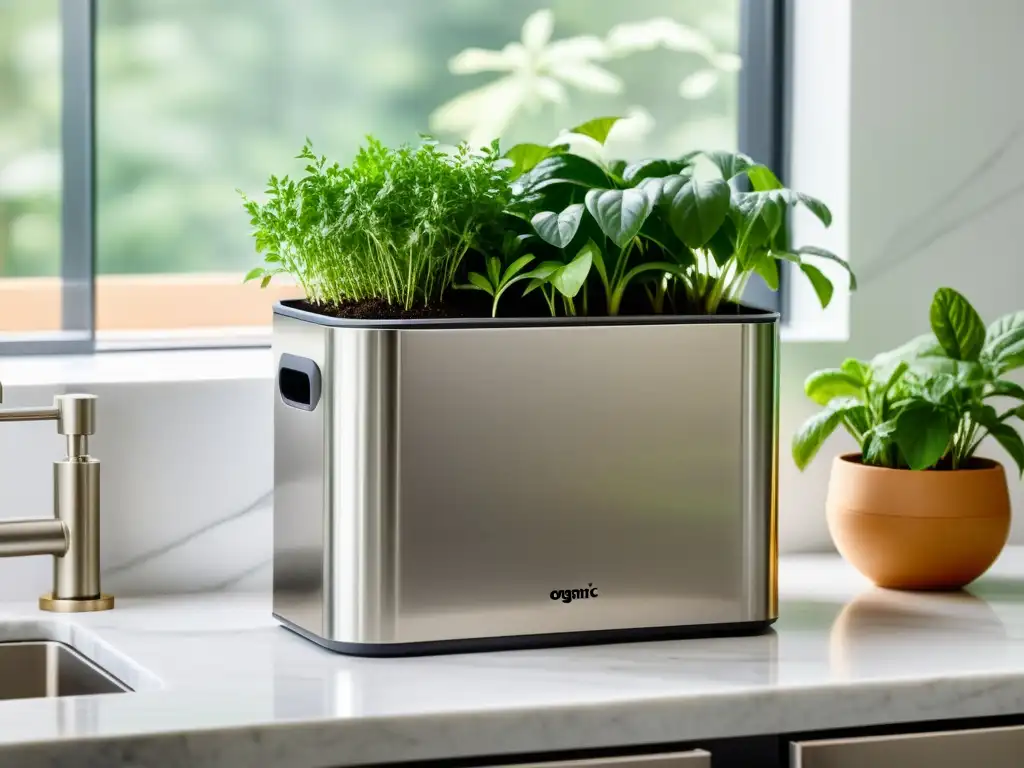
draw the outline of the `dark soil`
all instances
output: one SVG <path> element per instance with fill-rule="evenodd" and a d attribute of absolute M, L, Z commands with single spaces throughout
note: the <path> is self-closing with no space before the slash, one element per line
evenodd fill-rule
<path fill-rule="evenodd" d="M 414 307 L 408 310 L 380 299 L 369 299 L 335 305 L 316 304 L 304 301 L 288 302 L 295 308 L 331 317 L 347 319 L 382 320 L 476 318 L 491 318 L 491 297 L 480 291 L 453 290 L 446 293 L 443 304 L 429 307 Z M 550 310 L 538 293 L 527 297 L 504 295 L 499 305 L 499 317 L 510 318 L 550 318 Z M 648 316 L 653 314 L 649 300 L 643 292 L 627 293 L 620 308 L 620 316 Z M 719 315 L 745 314 L 742 308 L 737 305 L 725 305 L 720 308 Z M 666 312 L 666 314 L 704 314 L 680 307 L 678 312 Z M 596 296 L 595 306 L 603 308 L 605 299 Z M 590 316 L 604 316 L 602 312 L 595 312 L 592 305 Z M 580 298 L 576 299 L 577 308 L 581 306 Z"/>
<path fill-rule="evenodd" d="M 934 466 L 922 471 L 929 472 L 946 472 L 972 470 L 986 470 L 994 468 L 998 464 L 993 460 L 976 456 L 968 458 L 966 461 L 962 462 L 956 470 L 953 469 L 951 458 L 947 456 L 942 459 Z M 861 464 L 865 466 L 872 466 L 863 463 L 861 454 L 853 454 L 847 459 L 853 463 Z M 906 468 L 900 468 L 896 471 L 914 471 Z"/>

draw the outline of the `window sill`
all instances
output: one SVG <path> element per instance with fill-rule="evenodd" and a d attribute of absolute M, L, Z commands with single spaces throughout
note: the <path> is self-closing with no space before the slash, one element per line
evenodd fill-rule
<path fill-rule="evenodd" d="M 54 386 L 62 387 L 119 384 L 166 383 L 272 379 L 272 353 L 268 347 L 254 348 L 174 350 L 118 352 L 101 352 L 90 355 L 58 355 L 13 357 L 4 359 L 0 371 L 0 381 L 6 391 L 18 388 Z"/>

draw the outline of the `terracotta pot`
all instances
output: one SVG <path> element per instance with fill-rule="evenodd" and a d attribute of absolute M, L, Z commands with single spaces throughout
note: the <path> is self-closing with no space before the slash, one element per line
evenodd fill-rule
<path fill-rule="evenodd" d="M 961 588 L 989 569 L 1007 541 L 1010 522 L 1010 502 L 1004 470 L 999 463 L 985 459 L 973 459 L 969 467 L 954 471 L 916 471 L 881 468 L 861 464 L 859 453 L 837 457 L 833 464 L 827 502 L 827 517 L 832 538 L 841 555 L 877 585 L 886 588 L 932 590 Z"/>

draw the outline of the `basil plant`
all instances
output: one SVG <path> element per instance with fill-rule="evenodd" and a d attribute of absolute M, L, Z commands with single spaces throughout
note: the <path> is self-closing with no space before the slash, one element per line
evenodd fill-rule
<path fill-rule="evenodd" d="M 801 470 L 809 464 L 828 437 L 841 426 L 859 443 L 863 463 L 887 468 L 955 470 L 968 467 L 984 437 L 991 436 L 1004 448 L 1024 475 L 1024 448 L 1020 420 L 1024 418 L 1024 388 L 1006 375 L 1024 366 L 1024 311 L 1011 313 L 986 326 L 969 300 L 951 288 L 941 288 L 935 293 L 929 313 L 932 331 L 870 361 L 847 359 L 840 367 L 815 372 L 804 382 L 806 395 L 824 408 L 804 423 L 792 442 L 792 455 Z"/>
<path fill-rule="evenodd" d="M 507 241 L 502 253 L 482 257 L 483 267 L 470 272 L 461 287 L 486 291 L 493 299 L 493 314 L 498 315 L 500 298 L 517 282 L 524 296 L 539 290 L 551 314 L 594 315 L 681 313 L 713 314 L 735 308 L 751 276 L 758 273 L 773 291 L 779 287 L 779 263 L 793 262 L 811 282 L 823 307 L 831 301 L 834 285 L 814 262 L 831 261 L 846 267 L 845 261 L 827 250 L 812 246 L 790 248 L 785 225 L 787 208 L 802 204 L 828 228 L 833 215 L 822 201 L 784 187 L 772 170 L 743 154 L 720 151 L 694 151 L 679 157 L 647 159 L 631 163 L 602 159 L 601 152 L 582 154 L 557 141 L 551 145 L 517 144 L 503 155 L 510 165 L 513 196 L 507 208 L 510 229 L 518 236 Z M 618 117 L 597 118 L 572 129 L 569 134 L 601 149 Z M 857 287 L 851 273 L 850 289 Z"/>

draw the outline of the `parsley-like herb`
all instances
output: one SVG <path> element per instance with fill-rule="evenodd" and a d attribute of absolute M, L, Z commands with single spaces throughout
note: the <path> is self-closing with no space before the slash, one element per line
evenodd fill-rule
<path fill-rule="evenodd" d="M 305 176 L 296 180 L 270 176 L 263 205 L 242 195 L 253 226 L 257 252 L 263 253 L 265 264 L 249 272 L 245 279 L 260 279 L 265 286 L 275 274 L 287 273 L 296 277 L 310 302 L 331 305 L 367 299 L 381 299 L 404 309 L 440 304 L 468 251 L 486 252 L 500 245 L 502 213 L 511 196 L 508 175 L 499 158 L 497 143 L 477 153 L 463 143 L 452 153 L 443 152 L 434 141 L 390 150 L 371 136 L 348 168 L 328 163 L 326 156 L 316 156 L 308 139 L 297 157 L 306 161 Z"/>

